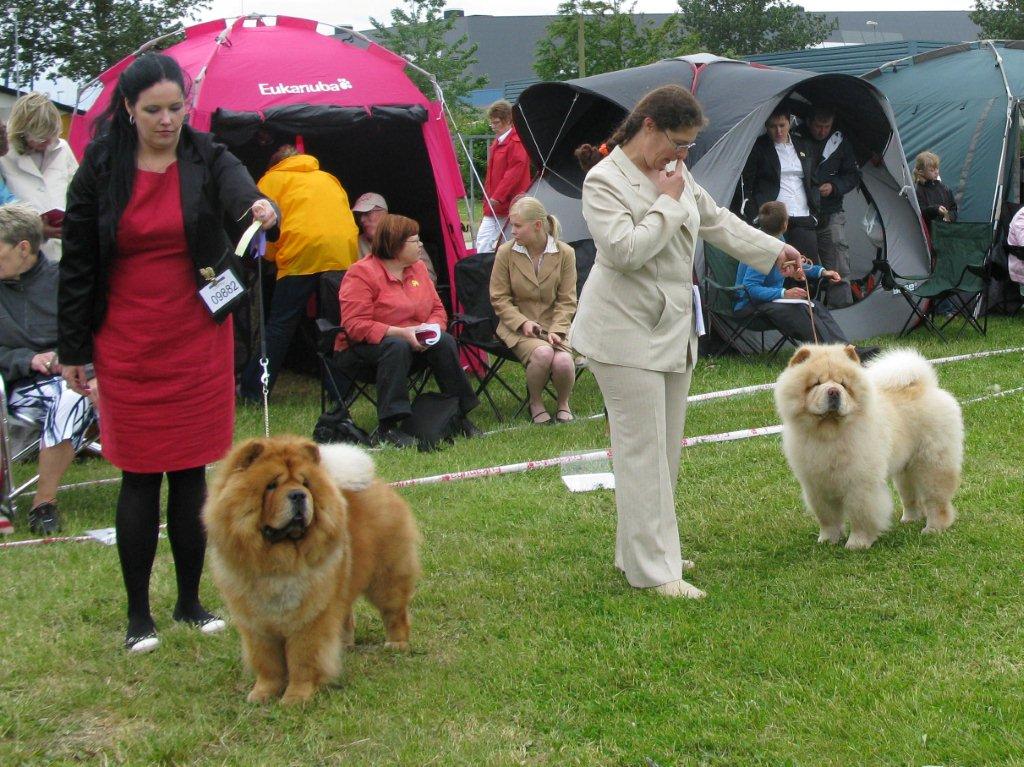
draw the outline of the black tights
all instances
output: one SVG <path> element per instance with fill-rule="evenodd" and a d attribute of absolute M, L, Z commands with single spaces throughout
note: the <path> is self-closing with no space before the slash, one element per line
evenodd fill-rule
<path fill-rule="evenodd" d="M 158 542 L 161 473 L 136 473 L 124 471 L 116 512 L 117 545 L 128 602 L 128 636 L 141 636 L 155 630 L 149 604 L 149 584 Z M 206 538 L 200 515 L 206 493 L 205 466 L 168 473 L 168 534 L 176 571 L 178 597 L 173 617 L 178 620 L 201 620 L 209 615 L 200 604 L 198 592 L 205 552 Z"/>

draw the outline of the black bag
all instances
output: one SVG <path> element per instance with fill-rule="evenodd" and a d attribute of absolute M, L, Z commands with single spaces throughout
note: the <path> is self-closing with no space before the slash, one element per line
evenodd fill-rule
<path fill-rule="evenodd" d="M 458 397 L 434 392 L 426 392 L 418 395 L 413 402 L 411 415 L 402 422 L 402 431 L 418 439 L 418 451 L 425 452 L 437 449 L 442 442 L 452 443 L 456 434 L 461 433 L 462 428 Z"/>
<path fill-rule="evenodd" d="M 322 413 L 315 424 L 312 436 L 315 441 L 320 444 L 341 443 L 349 443 L 370 446 L 371 442 L 367 433 L 353 422 L 346 407 L 340 403 L 332 409 Z"/>

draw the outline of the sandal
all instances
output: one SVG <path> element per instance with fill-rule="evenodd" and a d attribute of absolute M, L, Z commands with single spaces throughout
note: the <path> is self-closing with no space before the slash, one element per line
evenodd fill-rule
<path fill-rule="evenodd" d="M 559 423 L 569 423 L 574 421 L 574 417 L 572 413 L 567 409 L 560 409 L 556 411 L 555 420 Z M 565 417 L 562 417 L 564 413 Z"/>
<path fill-rule="evenodd" d="M 550 414 L 547 410 L 543 408 L 539 411 L 535 413 L 531 407 L 530 412 L 532 423 L 536 425 L 544 425 L 552 423 L 552 418 Z"/>

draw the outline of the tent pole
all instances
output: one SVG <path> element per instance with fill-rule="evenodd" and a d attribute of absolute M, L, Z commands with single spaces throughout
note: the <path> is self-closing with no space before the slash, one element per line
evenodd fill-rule
<path fill-rule="evenodd" d="M 991 40 L 987 40 L 983 43 L 989 48 L 996 61 L 996 66 L 1000 73 L 1003 81 L 1007 99 L 1007 110 L 1002 141 L 995 194 L 992 205 L 993 237 L 995 236 L 995 228 L 998 224 L 1000 215 L 1000 205 L 1005 185 L 1004 180 L 1005 165 L 1007 153 L 1009 149 L 1008 144 L 1011 128 L 1016 106 L 1015 99 L 1007 79 L 1002 58 Z"/>

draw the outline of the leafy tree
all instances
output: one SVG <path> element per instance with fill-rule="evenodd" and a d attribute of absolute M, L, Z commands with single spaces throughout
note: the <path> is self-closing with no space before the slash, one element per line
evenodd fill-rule
<path fill-rule="evenodd" d="M 971 20 L 981 28 L 980 38 L 985 39 L 1024 40 L 1024 0 L 975 0 L 974 10 L 969 14 Z"/>
<path fill-rule="evenodd" d="M 209 5 L 209 0 L 72 0 L 37 3 L 24 0 L 8 0 L 8 14 L 1 19 L 4 81 L 11 82 L 17 67 L 19 80 L 25 83 L 44 77 L 51 79 L 61 76 L 82 82 L 91 79 L 148 41 L 177 27 L 182 19 Z M 14 34 L 15 20 L 18 28 L 16 68 Z"/>
<path fill-rule="evenodd" d="M 678 0 L 679 26 L 698 38 L 704 50 L 720 55 L 732 57 L 804 48 L 825 41 L 838 24 L 836 20 L 828 21 L 825 16 L 806 13 L 802 6 L 790 4 L 787 0 Z"/>
<path fill-rule="evenodd" d="M 72 80 L 83 81 L 91 79 L 150 40 L 170 32 L 179 26 L 182 19 L 191 19 L 195 12 L 209 7 L 209 0 L 71 0 L 63 5 L 66 10 L 61 30 L 56 36 L 54 48 L 55 58 L 60 62 L 57 73 Z"/>
<path fill-rule="evenodd" d="M 7 11 L 0 19 L 0 45 L 2 49 L 2 78 L 5 86 L 28 86 L 40 79 L 55 64 L 53 49 L 59 16 L 56 3 L 40 4 L 26 0 L 8 0 Z"/>
<path fill-rule="evenodd" d="M 695 41 L 686 39 L 676 28 L 675 15 L 660 26 L 633 12 L 637 3 L 624 0 L 564 0 L 558 8 L 558 18 L 547 27 L 547 36 L 537 43 L 533 70 L 544 80 L 563 80 L 579 77 L 579 19 L 583 17 L 585 76 L 647 64 L 671 56 L 696 50 Z"/>
<path fill-rule="evenodd" d="M 457 19 L 443 17 L 447 0 L 403 0 L 403 6 L 392 10 L 390 14 L 390 26 L 372 17 L 370 21 L 374 28 L 378 42 L 385 47 L 402 56 L 434 76 L 444 93 L 449 106 L 458 122 L 477 116 L 464 100 L 471 91 L 484 87 L 487 83 L 486 77 L 472 75 L 469 70 L 476 61 L 477 44 L 467 45 L 468 34 L 449 42 Z M 428 97 L 433 97 L 433 88 L 428 79 L 411 68 L 407 73 Z"/>

